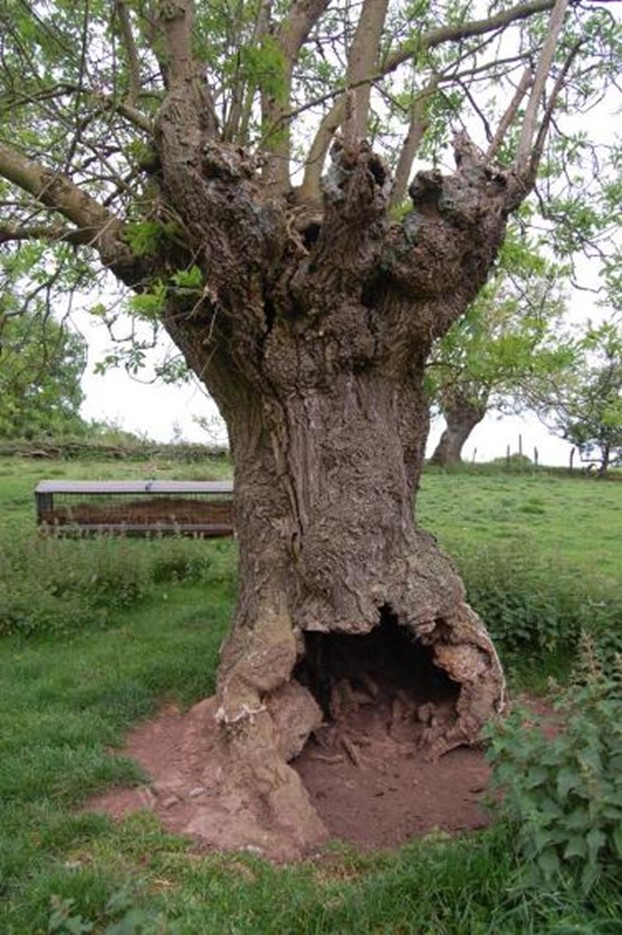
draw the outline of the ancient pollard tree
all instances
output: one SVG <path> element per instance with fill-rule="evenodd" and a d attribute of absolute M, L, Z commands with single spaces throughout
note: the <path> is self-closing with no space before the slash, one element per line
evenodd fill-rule
<path fill-rule="evenodd" d="M 475 740 L 484 721 L 505 706 L 503 673 L 483 624 L 465 602 L 462 584 L 431 536 L 419 530 L 412 514 L 429 423 L 422 376 L 430 347 L 464 312 L 490 274 L 508 220 L 532 191 L 549 140 L 561 140 L 554 113 L 585 105 L 616 71 L 612 22 L 606 8 L 549 0 L 453 5 L 307 0 L 205 3 L 198 0 L 55 2 L 5 0 L 2 12 L 1 244 L 23 275 L 47 270 L 64 290 L 90 284 L 98 263 L 128 288 L 132 313 L 164 327 L 216 401 L 227 423 L 234 458 L 240 582 L 234 625 L 222 652 L 216 700 L 205 707 L 206 730 L 213 730 L 212 798 L 224 816 L 244 810 L 245 825 L 233 839 L 225 822 L 196 821 L 192 830 L 217 843 L 277 845 L 282 831 L 303 848 L 325 834 L 295 771 L 288 764 L 323 718 L 339 716 L 338 686 L 380 697 L 392 687 L 391 668 L 412 657 L 413 679 L 400 687 L 419 705 L 421 660 L 446 684 L 444 703 L 427 718 L 413 718 L 413 735 L 430 756 Z M 432 167 L 412 174 L 415 158 L 429 160 Z"/>

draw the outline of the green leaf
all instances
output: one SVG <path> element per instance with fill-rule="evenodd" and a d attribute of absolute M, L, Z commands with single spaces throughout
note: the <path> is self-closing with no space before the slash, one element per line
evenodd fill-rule
<path fill-rule="evenodd" d="M 569 791 L 577 787 L 581 782 L 581 776 L 575 771 L 569 768 L 564 768 L 558 773 L 556 782 L 557 788 L 557 794 L 560 799 L 565 799 L 568 795 Z"/>
<path fill-rule="evenodd" d="M 199 267 L 195 265 L 186 270 L 180 270 L 171 277 L 176 286 L 180 288 L 196 291 L 201 289 L 203 284 L 203 275 Z"/>
<path fill-rule="evenodd" d="M 569 840 L 564 850 L 564 859 L 570 859 L 574 857 L 586 857 L 588 852 L 587 844 L 584 837 L 579 835 L 573 835 Z"/>
<path fill-rule="evenodd" d="M 549 848 L 539 853 L 537 860 L 538 865 L 542 872 L 546 880 L 550 880 L 560 872 L 560 862 L 557 854 L 553 848 Z"/>
<path fill-rule="evenodd" d="M 530 789 L 547 784 L 546 783 L 548 778 L 548 771 L 543 767 L 537 766 L 530 769 L 525 779 L 525 786 Z"/>
<path fill-rule="evenodd" d="M 607 840 L 605 834 L 600 830 L 596 828 L 592 828 L 586 835 L 586 841 L 590 854 L 596 856 L 601 849 L 606 845 Z"/>

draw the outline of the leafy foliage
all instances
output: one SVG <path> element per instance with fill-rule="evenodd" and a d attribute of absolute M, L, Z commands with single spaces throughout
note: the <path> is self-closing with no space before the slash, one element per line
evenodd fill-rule
<path fill-rule="evenodd" d="M 605 472 L 610 465 L 622 460 L 622 333 L 613 320 L 598 327 L 589 327 L 586 333 L 577 343 L 577 353 L 572 367 L 568 368 L 561 380 L 550 379 L 550 375 L 540 379 L 531 392 L 535 395 L 535 405 L 558 433 L 578 448 L 584 460 L 593 460 L 599 462 L 601 472 Z"/>
<path fill-rule="evenodd" d="M 618 657 L 617 671 L 605 671 L 599 664 L 590 640 L 583 640 L 585 678 L 582 684 L 574 685 L 560 696 L 554 721 L 548 724 L 523 710 L 515 710 L 507 720 L 490 729 L 491 746 L 489 758 L 493 766 L 495 786 L 502 794 L 500 810 L 516 827 L 518 849 L 522 857 L 521 882 L 526 885 L 554 883 L 562 874 L 574 878 L 586 894 L 605 876 L 622 882 L 622 693 L 620 689 L 621 665 Z"/>
<path fill-rule="evenodd" d="M 204 543 L 173 539 L 142 544 L 104 537 L 89 541 L 69 541 L 12 534 L 0 541 L 0 635 L 40 636 L 47 633 L 66 638 L 86 627 L 96 628 L 108 625 L 118 611 L 139 605 L 153 594 L 155 586 L 184 582 L 206 583 L 233 577 L 233 568 L 222 569 L 223 556 L 230 551 L 227 545 L 208 546 Z"/>
<path fill-rule="evenodd" d="M 575 570 L 558 559 L 544 559 L 528 549 L 516 545 L 510 548 L 489 546 L 455 554 L 465 583 L 469 601 L 484 620 L 503 657 L 509 660 L 522 660 L 559 652 L 574 654 L 582 630 L 588 630 L 598 641 L 606 634 L 622 633 L 622 594 L 619 587 L 602 582 L 591 581 L 576 574 Z"/>
<path fill-rule="evenodd" d="M 10 296 L 0 299 L 0 438 L 26 438 L 35 436 L 81 434 L 86 428 L 78 412 L 83 399 L 80 381 L 86 362 L 86 348 L 83 339 L 61 326 L 43 307 L 24 315 L 11 316 L 10 310 L 5 311 L 3 319 L 1 307 L 10 303 Z"/>
<path fill-rule="evenodd" d="M 433 409 L 444 415 L 449 427 L 463 423 L 471 431 L 489 410 L 512 411 L 524 407 L 526 386 L 541 373 L 552 379 L 572 362 L 573 352 L 559 329 L 564 310 L 564 297 L 559 285 L 565 272 L 559 265 L 543 259 L 543 243 L 529 241 L 516 224 L 509 232 L 500 253 L 496 270 L 462 319 L 438 342 L 429 359 L 426 377 L 426 387 Z"/>

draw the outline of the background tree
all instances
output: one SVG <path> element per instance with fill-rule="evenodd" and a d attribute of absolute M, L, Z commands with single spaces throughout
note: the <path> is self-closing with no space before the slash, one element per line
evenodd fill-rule
<path fill-rule="evenodd" d="M 19 277 L 11 276 L 10 264 L 5 264 L 4 288 L 0 298 L 0 437 L 13 439 L 82 433 L 86 428 L 79 412 L 84 396 L 81 387 L 81 379 L 86 363 L 86 346 L 84 340 L 55 319 L 46 299 L 47 284 L 31 281 L 25 293 L 20 290 Z"/>
<path fill-rule="evenodd" d="M 507 237 L 501 250 L 496 270 L 463 317 L 433 348 L 428 366 L 427 385 L 432 407 L 442 414 L 446 425 L 430 461 L 443 466 L 459 463 L 462 459 L 462 449 L 473 430 L 490 410 L 517 411 L 524 407 L 524 395 L 530 380 L 542 373 L 551 378 L 570 363 L 573 356 L 569 346 L 559 338 L 564 305 L 559 286 L 565 277 L 561 267 L 545 259 L 542 245 L 533 245 L 516 228 Z"/>
<path fill-rule="evenodd" d="M 358 6 L 319 0 L 223 4 L 187 0 L 45 3 L 5 0 L 1 14 L 3 134 L 0 143 L 1 240 L 13 251 L 32 241 L 50 248 L 40 261 L 59 282 L 93 281 L 92 258 L 134 292 L 129 308 L 144 320 L 161 322 L 218 404 L 228 426 L 235 469 L 240 588 L 235 621 L 220 662 L 217 701 L 205 709 L 206 729 L 214 728 L 214 763 L 205 772 L 219 810 L 192 823 L 211 842 L 277 849 L 284 835 L 304 847 L 325 833 L 294 771 L 286 765 L 325 713 L 338 714 L 333 689 L 354 676 L 347 660 L 365 665 L 365 652 L 343 652 L 343 641 L 378 636 L 366 664 L 397 669 L 408 651 L 429 660 L 457 687 L 445 717 L 433 717 L 424 737 L 432 754 L 475 739 L 484 720 L 504 705 L 503 675 L 485 628 L 467 605 L 453 566 L 414 522 L 412 505 L 421 469 L 429 418 L 422 379 L 430 347 L 466 310 L 490 273 L 510 215 L 532 192 L 550 129 L 551 145 L 568 149 L 553 115 L 588 107 L 618 75 L 619 29 L 606 7 L 538 0 L 486 7 L 363 0 Z M 474 118 L 483 129 L 482 148 L 472 144 L 462 125 Z M 416 154 L 435 160 L 435 168 L 410 176 Z M 438 168 L 452 136 L 456 171 Z M 225 820 L 244 804 L 244 824 Z"/>
<path fill-rule="evenodd" d="M 80 383 L 86 362 L 86 349 L 83 341 L 53 320 L 43 315 L 29 315 L 8 321 L 2 329 L 0 340 L 0 437 L 17 439 L 82 433 L 86 429 L 78 411 L 84 398 Z"/>
<path fill-rule="evenodd" d="M 533 405 L 551 429 L 578 449 L 583 460 L 598 463 L 599 474 L 604 474 L 611 464 L 619 463 L 622 458 L 622 335 L 619 325 L 612 321 L 588 329 L 585 335 L 575 341 L 576 350 L 572 365 L 557 375 L 542 375 L 529 387 Z"/>

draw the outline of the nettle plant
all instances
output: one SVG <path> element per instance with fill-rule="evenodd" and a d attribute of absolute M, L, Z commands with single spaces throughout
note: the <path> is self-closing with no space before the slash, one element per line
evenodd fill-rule
<path fill-rule="evenodd" d="M 496 808 L 516 826 L 521 883 L 527 885 L 557 882 L 561 875 L 577 882 L 586 894 L 606 875 L 622 879 L 622 657 L 618 656 L 605 668 L 590 636 L 582 636 L 582 654 L 573 685 L 559 695 L 554 717 L 538 718 L 519 708 L 505 720 L 487 729 L 490 744 L 488 758 L 493 767 L 493 785 L 501 795 Z"/>

